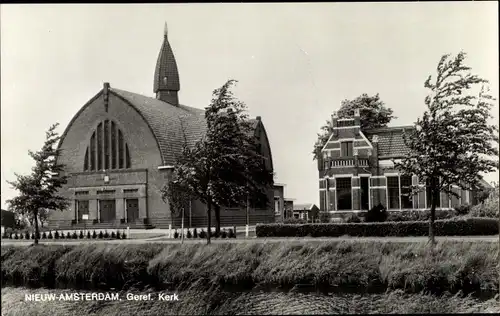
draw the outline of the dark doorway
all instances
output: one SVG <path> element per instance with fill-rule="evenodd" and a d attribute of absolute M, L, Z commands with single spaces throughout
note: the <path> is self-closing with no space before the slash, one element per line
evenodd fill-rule
<path fill-rule="evenodd" d="M 108 222 L 113 221 L 116 217 L 116 213 L 115 200 L 99 200 L 100 214 L 100 218 L 101 222 Z"/>
<path fill-rule="evenodd" d="M 369 186 L 368 181 L 369 183 L 369 178 L 367 177 L 361 177 L 360 179 L 361 199 L 361 210 L 369 210 Z"/>
<path fill-rule="evenodd" d="M 139 217 L 138 199 L 128 199 L 126 200 L 127 220 L 129 222 L 135 222 Z"/>
<path fill-rule="evenodd" d="M 352 210 L 352 191 L 351 178 L 338 178 L 336 179 L 337 185 L 337 196 L 338 194 L 337 200 L 338 210 Z"/>
<path fill-rule="evenodd" d="M 83 215 L 88 215 L 89 213 L 89 201 L 87 200 L 77 200 L 77 204 L 78 218 L 79 222 L 81 219 L 82 221 Z"/>

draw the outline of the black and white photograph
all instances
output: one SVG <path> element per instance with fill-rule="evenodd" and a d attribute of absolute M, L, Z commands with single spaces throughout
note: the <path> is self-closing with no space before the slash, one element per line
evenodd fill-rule
<path fill-rule="evenodd" d="M 108 316 L 189 315 L 486 314 L 500 313 L 499 100 L 500 81 L 498 1 L 438 1 L 430 2 L 332 2 L 232 3 L 0 4 L 1 158 L 1 316 L 71 315 Z"/>

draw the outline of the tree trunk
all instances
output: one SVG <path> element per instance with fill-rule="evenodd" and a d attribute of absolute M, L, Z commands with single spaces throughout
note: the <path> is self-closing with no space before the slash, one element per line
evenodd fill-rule
<path fill-rule="evenodd" d="M 34 218 L 35 233 L 35 237 L 34 244 L 37 245 L 38 245 L 39 241 L 38 239 L 39 237 L 38 217 L 38 211 L 35 211 Z"/>
<path fill-rule="evenodd" d="M 216 236 L 219 236 L 220 234 L 221 227 L 220 214 L 220 208 L 219 206 L 215 206 L 214 210 L 215 210 L 216 229 L 215 234 L 216 232 Z"/>
<path fill-rule="evenodd" d="M 207 212 L 208 220 L 207 237 L 207 244 L 210 244 L 211 232 L 211 202 L 208 202 L 207 205 Z"/>
<path fill-rule="evenodd" d="M 436 189 L 434 187 L 432 188 L 431 189 L 431 205 L 429 223 L 429 242 L 432 248 L 436 243 L 435 240 L 434 228 L 435 216 L 435 212 L 437 204 L 437 197 L 439 193 L 435 193 Z"/>

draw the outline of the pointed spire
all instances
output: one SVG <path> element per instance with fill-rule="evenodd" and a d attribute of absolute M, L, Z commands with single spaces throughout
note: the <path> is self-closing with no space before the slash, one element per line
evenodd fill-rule
<path fill-rule="evenodd" d="M 156 94 L 156 98 L 173 105 L 178 105 L 178 92 L 180 89 L 179 76 L 176 61 L 167 36 L 168 31 L 167 27 L 167 23 L 165 23 L 164 36 L 163 43 L 159 53 L 155 69 L 153 90 Z"/>
<path fill-rule="evenodd" d="M 165 22 L 164 29 L 164 36 L 167 37 L 168 35 L 168 29 L 167 22 Z"/>

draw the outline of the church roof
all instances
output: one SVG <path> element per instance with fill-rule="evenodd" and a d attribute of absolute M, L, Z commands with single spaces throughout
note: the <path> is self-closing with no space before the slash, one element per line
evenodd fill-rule
<path fill-rule="evenodd" d="M 203 110 L 183 105 L 176 106 L 154 98 L 118 89 L 111 88 L 110 92 L 114 93 L 136 109 L 149 125 L 158 143 L 164 164 L 173 164 L 175 161 L 175 155 L 181 152 L 184 141 L 191 145 L 202 138 L 206 132 L 205 111 Z"/>
<path fill-rule="evenodd" d="M 173 165 L 176 159 L 176 155 L 180 153 L 183 145 L 185 140 L 189 146 L 193 146 L 196 142 L 202 139 L 206 132 L 205 110 L 200 109 L 183 105 L 172 105 L 158 99 L 114 88 L 110 88 L 110 92 L 113 93 L 136 109 L 145 120 L 150 127 L 156 139 L 165 165 Z M 252 125 L 256 129 L 259 121 L 255 119 L 251 119 Z"/>
<path fill-rule="evenodd" d="M 363 132 L 371 143 L 373 144 L 373 136 L 378 135 L 378 152 L 379 158 L 395 158 L 402 157 L 408 152 L 408 148 L 405 145 L 404 141 L 403 134 L 405 130 L 408 132 L 414 128 L 413 126 L 400 126 L 396 127 L 389 127 L 369 130 L 363 131 Z"/>

